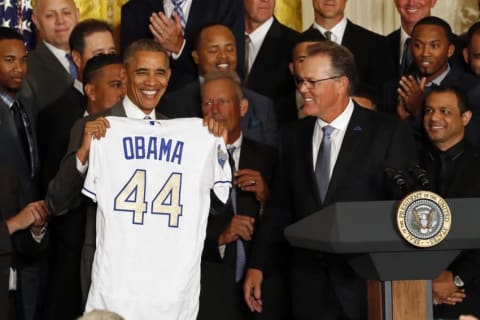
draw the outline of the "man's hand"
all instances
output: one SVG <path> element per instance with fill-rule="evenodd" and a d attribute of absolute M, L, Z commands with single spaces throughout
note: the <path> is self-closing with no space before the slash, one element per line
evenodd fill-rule
<path fill-rule="evenodd" d="M 451 305 L 461 302 L 466 296 L 464 290 L 456 287 L 453 280 L 453 274 L 449 271 L 445 270 L 435 279 L 432 282 L 433 299 L 438 303 L 443 303 Z"/>
<path fill-rule="evenodd" d="M 235 214 L 232 218 L 229 224 L 225 230 L 220 234 L 219 239 L 219 245 L 223 245 L 228 244 L 240 238 L 247 241 L 251 240 L 252 235 L 253 235 L 255 219 L 249 216 L 239 214 Z"/>
<path fill-rule="evenodd" d="M 412 75 L 407 76 L 402 76 L 399 82 L 399 87 L 397 90 L 401 102 L 406 111 L 412 115 L 416 116 L 422 111 L 424 98 L 424 93 L 426 81 L 425 77 L 422 78 L 418 84 L 417 80 Z"/>
<path fill-rule="evenodd" d="M 249 268 L 246 273 L 243 287 L 244 289 L 244 298 L 249 308 L 253 312 L 257 312 L 262 313 L 261 287 L 263 279 L 263 272 L 258 269 Z"/>
<path fill-rule="evenodd" d="M 179 53 L 182 47 L 184 39 L 183 34 L 180 17 L 174 12 L 172 15 L 172 19 L 168 18 L 162 11 L 158 13 L 153 13 L 150 19 L 150 23 L 149 28 L 152 33 L 154 37 L 155 41 L 159 42 L 164 48 L 170 52 L 177 54 Z"/>
<path fill-rule="evenodd" d="M 17 214 L 6 221 L 8 231 L 10 235 L 17 231 L 25 229 L 31 226 L 42 226 L 46 224 L 48 216 L 49 211 L 45 201 L 41 200 L 42 201 L 31 202 Z"/>
<path fill-rule="evenodd" d="M 203 119 L 203 125 L 208 127 L 209 132 L 218 137 L 223 137 L 225 143 L 227 143 L 228 135 L 228 131 L 226 127 L 211 117 L 206 115 Z"/>
<path fill-rule="evenodd" d="M 86 122 L 85 125 L 83 135 L 82 143 L 76 154 L 81 163 L 85 164 L 88 159 L 89 155 L 90 146 L 92 138 L 99 139 L 105 137 L 106 132 L 110 125 L 107 119 L 103 117 L 100 117 L 94 120 Z"/>
<path fill-rule="evenodd" d="M 269 190 L 268 186 L 264 181 L 262 177 L 260 172 L 255 170 L 249 169 L 242 169 L 235 172 L 234 181 L 235 185 L 239 187 L 242 191 L 253 192 L 255 193 L 257 201 L 264 205 L 269 195 Z"/>

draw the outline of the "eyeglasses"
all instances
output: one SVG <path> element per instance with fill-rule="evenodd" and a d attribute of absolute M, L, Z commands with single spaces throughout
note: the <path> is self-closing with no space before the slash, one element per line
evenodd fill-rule
<path fill-rule="evenodd" d="M 301 85 L 305 85 L 307 89 L 310 89 L 317 86 L 317 84 L 322 82 L 325 81 L 333 79 L 339 78 L 343 75 L 336 75 L 338 76 L 334 76 L 326 78 L 316 80 L 299 78 L 300 77 L 294 77 L 294 81 L 297 88 L 299 88 L 303 86 Z"/>

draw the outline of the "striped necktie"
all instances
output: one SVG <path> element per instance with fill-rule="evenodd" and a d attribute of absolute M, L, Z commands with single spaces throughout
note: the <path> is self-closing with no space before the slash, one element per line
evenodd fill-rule
<path fill-rule="evenodd" d="M 182 6 L 185 1 L 186 0 L 171 0 L 171 1 L 174 6 L 174 10 L 176 13 L 180 18 L 181 22 L 182 30 L 185 30 L 186 22 L 186 20 L 185 15 L 183 11 Z"/>

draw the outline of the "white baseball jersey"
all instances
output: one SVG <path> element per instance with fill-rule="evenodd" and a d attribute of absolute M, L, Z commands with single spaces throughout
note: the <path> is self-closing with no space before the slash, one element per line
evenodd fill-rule
<path fill-rule="evenodd" d="M 129 320 L 195 319 L 198 311 L 200 284 L 200 263 L 210 203 L 210 192 L 212 188 L 220 200 L 227 202 L 231 185 L 231 171 L 228 161 L 228 155 L 222 138 L 214 137 L 202 124 L 202 120 L 194 118 L 154 121 L 107 117 L 111 127 L 107 130 L 106 137 L 99 140 L 92 140 L 89 158 L 89 167 L 83 189 L 83 193 L 98 203 L 96 227 L 96 249 L 92 270 L 92 281 L 87 301 L 86 312 L 95 309 L 107 309 L 118 313 Z"/>

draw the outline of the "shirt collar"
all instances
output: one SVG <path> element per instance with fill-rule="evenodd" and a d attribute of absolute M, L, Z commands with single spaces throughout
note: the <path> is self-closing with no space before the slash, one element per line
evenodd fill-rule
<path fill-rule="evenodd" d="M 227 144 L 227 149 L 233 147 L 235 147 L 235 150 L 239 150 L 241 147 L 241 146 L 243 139 L 243 135 L 241 132 L 240 135 L 232 144 Z"/>
<path fill-rule="evenodd" d="M 149 116 L 152 120 L 156 120 L 155 111 L 155 109 L 151 111 L 151 113 L 150 114 L 146 114 L 137 106 L 131 101 L 127 95 L 126 95 L 123 101 L 123 104 L 127 118 L 138 119 L 143 119 L 146 117 L 144 116 Z"/>
<path fill-rule="evenodd" d="M 430 82 L 425 85 L 426 87 L 430 87 L 433 84 L 440 86 L 442 82 L 446 77 L 450 71 L 451 69 L 448 63 L 447 68 L 447 69 L 442 73 Z"/>
<path fill-rule="evenodd" d="M 322 128 L 327 125 L 329 125 L 337 130 L 346 131 L 348 124 L 353 113 L 354 108 L 354 104 L 351 98 L 350 98 L 346 108 L 345 109 L 341 114 L 330 123 L 328 123 L 319 118 L 317 120 L 317 124 L 318 124 L 320 128 Z"/>
<path fill-rule="evenodd" d="M 346 29 L 347 23 L 348 22 L 346 17 L 343 17 L 341 21 L 339 23 L 329 30 L 330 31 L 332 32 L 332 40 L 338 44 L 342 44 L 344 34 Z M 313 27 L 318 30 L 324 35 L 324 33 L 328 30 L 315 22 L 313 22 Z"/>
<path fill-rule="evenodd" d="M 1 92 L 0 93 L 0 98 L 10 109 L 15 101 L 16 100 L 9 95 L 5 93 Z"/>
<path fill-rule="evenodd" d="M 442 151 L 438 149 L 437 150 L 439 155 L 443 155 L 447 157 L 452 160 L 455 160 L 464 153 L 465 149 L 466 143 L 464 139 L 463 138 L 460 142 L 446 150 L 447 151 Z"/>
<path fill-rule="evenodd" d="M 273 23 L 274 19 L 273 16 L 272 16 L 256 29 L 248 35 L 252 44 L 255 49 L 259 49 L 263 42 L 266 35 L 270 28 Z"/>
<path fill-rule="evenodd" d="M 62 65 L 65 69 L 68 73 L 69 71 L 69 65 L 70 63 L 66 57 L 66 54 L 70 52 L 68 52 L 58 48 L 44 41 L 43 42 L 45 45 L 52 53 Z"/>

